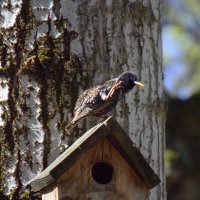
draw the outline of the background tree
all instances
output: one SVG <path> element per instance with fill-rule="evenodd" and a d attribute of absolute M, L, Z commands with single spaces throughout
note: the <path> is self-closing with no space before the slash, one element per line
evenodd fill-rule
<path fill-rule="evenodd" d="M 199 93 L 200 87 L 200 83 L 199 79 L 200 73 L 200 60 L 199 55 L 200 47 L 199 43 L 200 43 L 199 21 L 200 13 L 199 0 L 186 0 L 175 2 L 170 0 L 164 1 L 164 9 L 163 32 L 164 56 L 164 60 L 166 79 L 165 84 L 167 90 L 171 96 L 177 96 L 182 99 L 189 98 L 192 94 Z"/>
<path fill-rule="evenodd" d="M 1 40 L 0 44 L 1 52 L 1 67 L 0 71 L 1 79 L 1 130 L 0 135 L 1 149 L 0 170 L 1 199 L 18 199 L 24 197 L 23 192 L 25 184 L 47 166 L 73 142 L 73 138 L 67 137 L 64 130 L 66 124 L 72 116 L 72 111 L 79 93 L 91 86 L 117 76 L 122 72 L 128 70 L 134 71 L 145 85 L 145 90 L 135 89 L 134 93 L 128 95 L 120 103 L 114 113 L 118 121 L 129 135 L 159 176 L 161 180 L 161 184 L 151 191 L 149 199 L 165 199 L 165 185 L 163 157 L 165 124 L 165 108 L 163 99 L 161 45 L 161 1 L 156 0 L 142 1 L 134 1 L 130 3 L 126 0 L 98 0 L 94 1 L 52 0 L 45 1 L 41 0 L 8 1 L 4 0 L 1 4 Z M 82 133 L 95 123 L 88 121 L 78 127 L 77 132 Z"/>
<path fill-rule="evenodd" d="M 168 0 L 164 2 L 163 38 L 164 50 L 164 60 L 165 86 L 168 96 L 168 109 L 166 131 L 167 131 L 166 138 L 167 151 L 166 156 L 167 164 L 167 191 L 169 200 L 175 200 L 179 199 L 186 200 L 196 200 L 200 199 L 199 189 L 200 181 L 199 165 L 200 157 L 198 153 L 200 146 L 200 138 L 199 133 L 200 127 L 199 123 L 200 107 L 200 98 L 199 94 L 200 84 L 199 78 L 200 74 L 200 59 L 199 55 L 200 47 L 200 37 L 199 26 L 200 8 L 198 0 L 190 0 L 174 1 Z"/>

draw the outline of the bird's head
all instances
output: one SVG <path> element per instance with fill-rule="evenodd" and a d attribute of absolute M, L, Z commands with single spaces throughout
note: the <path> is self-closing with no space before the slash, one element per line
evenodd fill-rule
<path fill-rule="evenodd" d="M 131 72 L 125 72 L 123 73 L 119 76 L 117 81 L 119 82 L 122 81 L 121 85 L 125 92 L 127 92 L 132 89 L 134 89 L 132 88 L 136 85 L 143 87 L 145 86 L 141 83 L 137 81 L 137 76 Z"/>

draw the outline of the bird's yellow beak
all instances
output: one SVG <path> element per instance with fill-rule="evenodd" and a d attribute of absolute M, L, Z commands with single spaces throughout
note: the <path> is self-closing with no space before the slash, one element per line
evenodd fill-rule
<path fill-rule="evenodd" d="M 139 86 L 144 87 L 144 84 L 140 83 L 142 82 L 134 81 L 135 84 Z"/>

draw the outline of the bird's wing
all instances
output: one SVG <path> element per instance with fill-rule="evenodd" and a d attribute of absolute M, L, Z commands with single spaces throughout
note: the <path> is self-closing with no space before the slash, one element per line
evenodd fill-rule
<path fill-rule="evenodd" d="M 83 107 L 90 106 L 94 103 L 95 99 L 96 98 L 97 98 L 99 90 L 99 86 L 96 86 L 96 87 L 86 90 L 80 95 L 76 103 L 74 111 L 76 112 L 77 111 L 81 108 Z"/>
<path fill-rule="evenodd" d="M 79 97 L 76 103 L 74 111 L 74 116 L 72 120 L 67 126 L 66 128 L 69 130 L 74 128 L 78 122 L 79 120 L 83 119 L 89 115 L 93 113 L 94 115 L 95 111 L 103 109 L 103 107 L 107 107 L 107 103 L 111 103 L 112 102 L 107 102 L 105 105 L 106 98 L 105 98 L 114 84 L 116 83 L 116 79 L 115 79 L 107 81 L 103 84 L 84 91 Z"/>
<path fill-rule="evenodd" d="M 114 84 L 116 83 L 116 79 L 112 79 L 112 80 L 107 81 L 103 84 L 92 88 L 85 91 L 81 94 L 76 103 L 74 111 L 75 111 L 74 116 L 80 115 L 87 115 L 91 113 L 91 111 L 96 110 L 94 109 L 103 103 L 104 103 L 105 98 Z"/>
<path fill-rule="evenodd" d="M 103 87 L 111 88 L 117 81 L 117 78 L 113 79 L 112 79 L 105 82 L 102 86 Z"/>

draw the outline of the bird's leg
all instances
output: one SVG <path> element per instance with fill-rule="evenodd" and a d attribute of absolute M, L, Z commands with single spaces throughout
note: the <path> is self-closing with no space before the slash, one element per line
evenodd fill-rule
<path fill-rule="evenodd" d="M 117 83 L 111 88 L 111 89 L 107 95 L 105 99 L 106 101 L 110 96 L 111 98 L 114 93 L 116 89 L 121 88 L 121 85 L 122 81 L 121 81 Z"/>
<path fill-rule="evenodd" d="M 102 115 L 101 114 L 100 119 L 102 119 L 102 121 L 106 120 L 108 117 L 107 115 Z"/>

